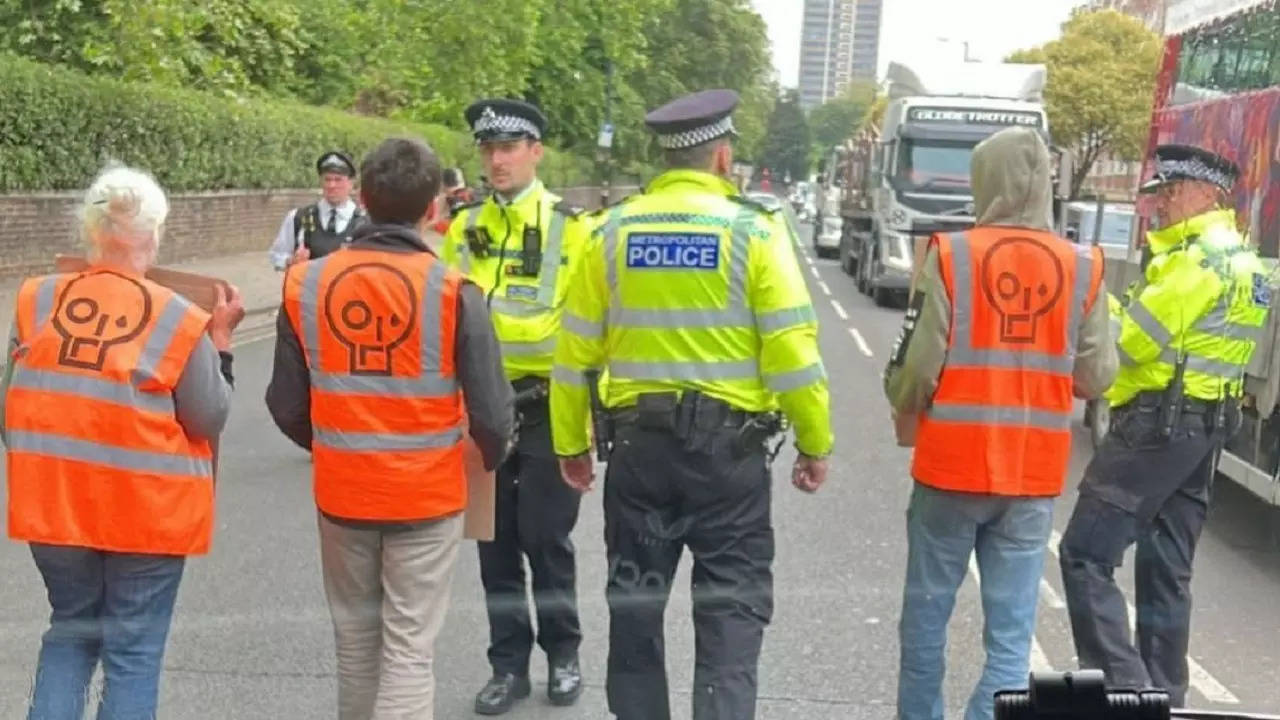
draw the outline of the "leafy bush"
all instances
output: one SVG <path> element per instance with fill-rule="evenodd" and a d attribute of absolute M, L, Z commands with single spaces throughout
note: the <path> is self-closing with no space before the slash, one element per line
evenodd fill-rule
<path fill-rule="evenodd" d="M 309 187 L 315 184 L 314 161 L 323 150 L 344 147 L 357 160 L 384 138 L 395 135 L 418 136 L 430 143 L 445 164 L 463 166 L 469 179 L 479 179 L 478 157 L 469 135 L 442 126 L 403 123 L 300 104 L 239 99 L 148 84 L 122 82 L 0 55 L 0 191 L 9 193 L 82 189 L 109 160 L 149 169 L 169 192 Z M 592 175 L 589 161 L 549 149 L 540 174 L 550 186 L 563 186 L 589 181 Z"/>

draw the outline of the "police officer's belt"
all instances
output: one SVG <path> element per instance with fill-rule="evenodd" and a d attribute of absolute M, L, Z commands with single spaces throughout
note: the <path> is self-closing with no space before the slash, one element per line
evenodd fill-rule
<path fill-rule="evenodd" d="M 522 377 L 512 382 L 512 387 L 515 392 L 515 404 L 518 410 L 539 404 L 546 405 L 549 394 L 549 380 L 537 377 Z"/>
<path fill-rule="evenodd" d="M 1117 408 L 1117 410 L 1155 410 L 1160 408 L 1164 401 L 1162 392 L 1156 391 L 1145 391 L 1137 394 L 1132 400 Z M 1198 415 L 1207 415 L 1217 413 L 1221 400 L 1206 400 L 1183 396 L 1181 412 L 1185 414 Z"/>
<path fill-rule="evenodd" d="M 693 391 L 687 391 L 682 395 L 673 392 L 663 393 L 643 393 L 638 396 L 636 405 L 608 410 L 610 419 L 616 426 L 636 425 L 647 429 L 676 431 L 693 426 L 703 429 L 724 428 L 738 429 L 765 414 L 736 409 L 722 400 Z"/>

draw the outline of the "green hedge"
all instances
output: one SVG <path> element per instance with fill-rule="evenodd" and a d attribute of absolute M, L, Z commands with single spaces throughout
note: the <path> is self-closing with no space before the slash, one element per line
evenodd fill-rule
<path fill-rule="evenodd" d="M 151 170 L 167 191 L 310 187 L 315 184 L 314 161 L 323 150 L 334 147 L 346 148 L 357 159 L 387 136 L 409 134 L 428 140 L 447 165 L 463 166 L 469 180 L 478 178 L 478 157 L 468 135 L 442 126 L 410 124 L 349 114 L 338 110 L 290 103 L 245 100 L 148 84 L 129 83 L 91 76 L 0 54 L 0 193 L 10 193 L 83 189 L 107 161 L 117 161 Z M 592 170 L 589 160 L 549 150 L 540 173 L 552 187 L 591 182 Z"/>

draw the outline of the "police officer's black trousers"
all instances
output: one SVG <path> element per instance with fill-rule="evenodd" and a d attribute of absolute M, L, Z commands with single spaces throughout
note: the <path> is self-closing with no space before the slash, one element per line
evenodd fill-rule
<path fill-rule="evenodd" d="M 770 479 L 763 448 L 737 459 L 731 451 L 733 430 L 718 430 L 712 453 L 690 453 L 670 431 L 620 426 L 608 467 L 604 490 L 605 532 L 609 566 L 607 593 L 610 616 L 607 692 L 610 711 L 621 720 L 668 720 L 670 713 L 664 654 L 664 611 L 682 550 L 686 545 L 693 555 L 692 592 L 696 653 L 692 703 L 694 720 L 750 720 L 755 714 L 758 662 L 764 631 L 772 616 L 772 561 L 774 556 Z"/>
<path fill-rule="evenodd" d="M 569 536 L 577 520 L 581 496 L 564 482 L 552 447 L 546 401 L 522 413 L 518 447 L 498 471 L 494 541 L 478 543 L 482 582 L 484 587 L 490 627 L 489 660 L 495 672 L 527 676 L 534 637 L 525 582 L 524 560 L 527 556 L 532 576 L 533 601 L 538 618 L 537 641 L 552 661 L 575 657 L 581 638 L 576 596 L 575 548 Z"/>
<path fill-rule="evenodd" d="M 1118 687 L 1156 687 L 1168 690 L 1174 707 L 1183 707 L 1188 683 L 1187 656 L 1191 610 L 1190 585 L 1194 552 L 1207 512 L 1220 438 L 1207 426 L 1203 415 L 1185 415 L 1170 439 L 1160 437 L 1156 409 L 1128 410 L 1113 415 L 1113 426 L 1084 473 L 1078 500 L 1060 545 L 1060 560 L 1075 645 L 1081 667 L 1103 669 L 1109 684 Z M 1113 577 L 1128 547 L 1135 542 L 1136 618 L 1137 647 L 1131 640 L 1125 600 Z"/>

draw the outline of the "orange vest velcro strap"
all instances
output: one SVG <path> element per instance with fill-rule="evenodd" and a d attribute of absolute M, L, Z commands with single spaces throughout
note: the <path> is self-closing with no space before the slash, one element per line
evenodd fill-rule
<path fill-rule="evenodd" d="M 935 236 L 931 242 L 937 247 L 941 273 L 953 309 L 947 355 L 930 408 L 920 416 L 912 467 L 914 478 L 927 485 L 953 491 L 1019 496 L 1044 496 L 1060 494 L 1069 461 L 1073 405 L 1072 379 L 1079 328 L 1101 285 L 1101 262 L 1093 248 L 1074 245 L 1045 232 L 1008 227 L 979 227 L 966 233 Z"/>
<path fill-rule="evenodd" d="M 172 291 L 146 280 L 97 267 L 80 273 L 55 275 L 26 281 L 18 294 L 17 313 L 21 346 L 13 361 L 13 373 L 5 401 L 9 495 L 9 533 L 14 539 L 119 552 L 182 555 L 206 553 L 211 543 L 214 510 L 212 449 L 209 440 L 189 437 L 177 419 L 173 392 L 207 325 L 209 315 Z"/>
<path fill-rule="evenodd" d="M 373 521 L 425 519 L 456 513 L 466 505 L 466 488 L 462 466 L 463 404 L 454 366 L 457 296 L 462 279 L 429 253 L 404 253 L 348 248 L 320 259 L 292 267 L 285 283 L 285 309 L 303 347 L 310 374 L 315 499 L 320 510 L 336 517 Z"/>

